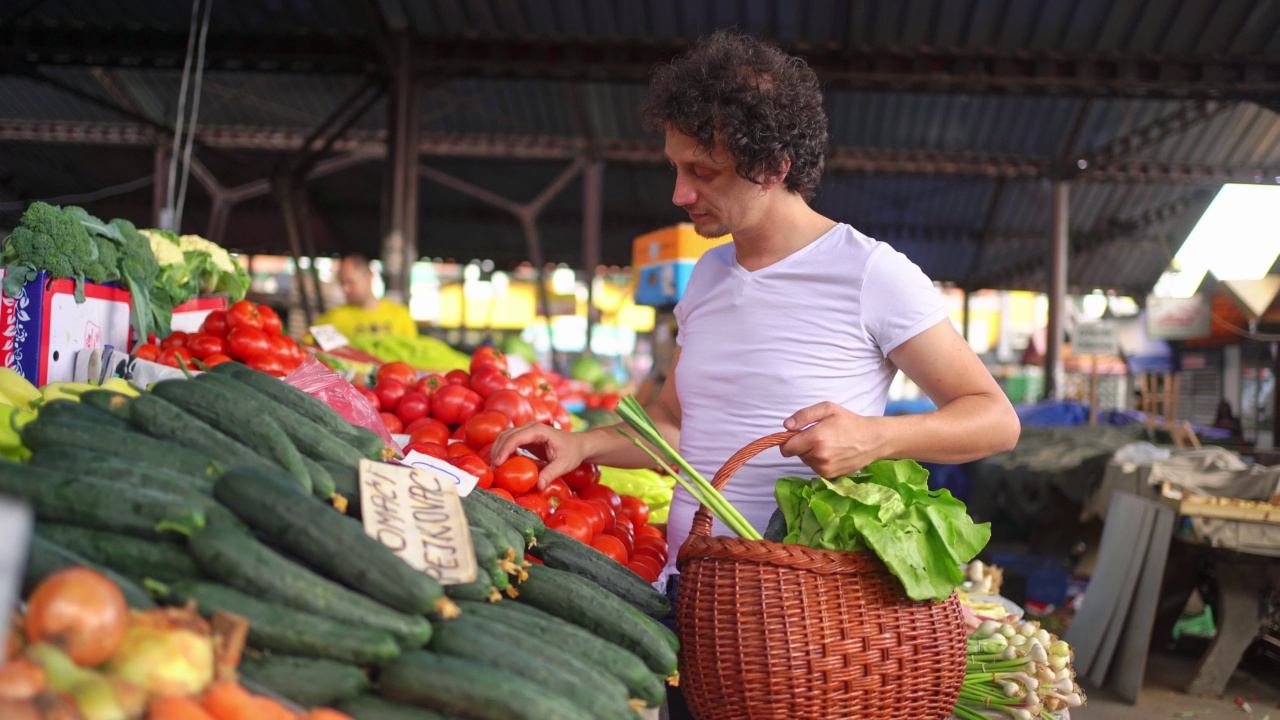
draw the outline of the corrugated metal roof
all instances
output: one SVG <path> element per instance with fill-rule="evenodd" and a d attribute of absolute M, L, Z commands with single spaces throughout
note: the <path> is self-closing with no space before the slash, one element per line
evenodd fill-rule
<path fill-rule="evenodd" d="M 456 133 L 552 135 L 577 137 L 583 135 L 574 117 L 569 83 L 556 81 L 520 80 L 467 79 L 447 82 L 424 93 L 420 122 L 423 130 Z"/>

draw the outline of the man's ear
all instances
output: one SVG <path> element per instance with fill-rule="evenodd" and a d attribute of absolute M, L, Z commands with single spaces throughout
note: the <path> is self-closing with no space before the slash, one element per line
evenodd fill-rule
<path fill-rule="evenodd" d="M 766 189 L 770 189 L 782 183 L 786 178 L 789 172 L 791 166 L 791 162 L 790 158 L 784 158 L 781 162 L 779 170 L 765 175 L 763 179 L 763 184 Z"/>

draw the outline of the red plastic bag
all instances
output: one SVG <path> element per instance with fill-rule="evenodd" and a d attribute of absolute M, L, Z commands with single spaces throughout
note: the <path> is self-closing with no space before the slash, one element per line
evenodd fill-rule
<path fill-rule="evenodd" d="M 313 355 L 308 353 L 302 363 L 285 377 L 284 381 L 296 388 L 325 402 L 347 421 L 375 432 L 392 448 L 398 447 L 378 412 L 369 400 L 349 382 L 320 361 Z"/>

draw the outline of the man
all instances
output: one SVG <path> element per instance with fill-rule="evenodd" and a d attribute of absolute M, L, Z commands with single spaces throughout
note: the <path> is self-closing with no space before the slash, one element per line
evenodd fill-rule
<path fill-rule="evenodd" d="M 803 62 L 741 34 L 721 31 L 698 43 L 683 57 L 654 71 L 643 113 L 648 126 L 665 134 L 665 153 L 676 174 L 672 201 L 687 212 L 697 231 L 706 238 L 732 234 L 732 242 L 710 250 L 699 260 L 676 311 L 679 344 L 668 380 L 657 399 L 646 408 L 665 438 L 707 479 L 730 455 L 753 440 L 785 429 L 798 433 L 777 451 L 763 452 L 735 474 L 723 494 L 761 532 L 775 507 L 774 481 L 787 475 L 838 477 L 885 457 L 958 464 L 1012 448 L 1019 435 L 1019 419 L 994 379 L 949 322 L 945 302 L 925 275 L 902 254 L 814 211 L 807 203 L 818 187 L 828 137 L 818 78 Z M 612 427 L 570 434 L 537 424 L 504 432 L 493 445 L 493 461 L 500 464 L 520 446 L 539 446 L 549 460 L 541 476 L 547 482 L 586 460 L 617 467 L 648 467 L 653 461 Z M 936 412 L 911 416 L 883 417 L 890 383 L 900 369 L 938 405 Z M 671 572 L 697 506 L 687 492 L 677 487 L 668 522 Z M 714 533 L 729 534 L 718 522 Z"/>
<path fill-rule="evenodd" d="M 366 257 L 359 255 L 348 255 L 341 260 L 337 274 L 348 303 L 328 311 L 316 321 L 317 325 L 331 324 L 346 337 L 352 338 L 364 335 L 386 335 L 412 337 L 418 335 L 417 326 L 404 305 L 376 297 L 373 290 L 373 272 Z"/>

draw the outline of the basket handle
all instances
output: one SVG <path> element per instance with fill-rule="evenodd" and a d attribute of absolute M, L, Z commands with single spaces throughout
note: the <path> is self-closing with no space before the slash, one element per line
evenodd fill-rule
<path fill-rule="evenodd" d="M 729 458 L 712 479 L 711 484 L 718 491 L 723 490 L 729 479 L 751 459 L 764 450 L 784 444 L 797 433 L 791 432 L 780 432 L 763 437 L 748 444 Z M 689 536 L 711 537 L 712 517 L 708 508 L 701 504 L 695 513 Z"/>

